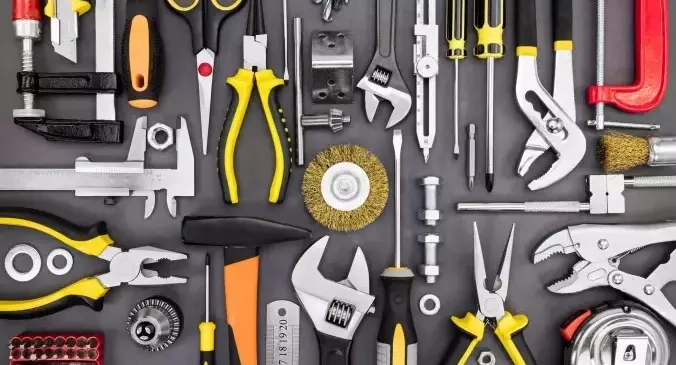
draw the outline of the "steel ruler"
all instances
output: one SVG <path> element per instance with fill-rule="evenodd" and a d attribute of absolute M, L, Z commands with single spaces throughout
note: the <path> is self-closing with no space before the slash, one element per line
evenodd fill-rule
<path fill-rule="evenodd" d="M 299 351 L 300 333 L 300 310 L 298 305 L 292 302 L 285 300 L 278 300 L 267 304 L 266 361 L 265 365 L 299 365 L 299 359 L 300 355 Z"/>

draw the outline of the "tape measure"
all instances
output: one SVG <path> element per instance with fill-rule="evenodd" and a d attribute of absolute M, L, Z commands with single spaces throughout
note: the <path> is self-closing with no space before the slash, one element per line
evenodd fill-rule
<path fill-rule="evenodd" d="M 267 304 L 266 361 L 266 365 L 299 365 L 300 319 L 300 310 L 298 305 L 292 302 L 285 300 L 278 300 Z"/>

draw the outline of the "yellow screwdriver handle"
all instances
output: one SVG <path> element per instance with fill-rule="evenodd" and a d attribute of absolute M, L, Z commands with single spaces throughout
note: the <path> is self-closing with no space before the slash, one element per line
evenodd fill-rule
<path fill-rule="evenodd" d="M 214 354 L 215 348 L 215 333 L 216 327 L 215 323 L 211 322 L 203 322 L 199 324 L 200 340 L 200 360 L 199 365 L 215 365 L 215 358 Z"/>
<path fill-rule="evenodd" d="M 478 38 L 476 47 L 474 49 L 474 55 L 480 59 L 495 58 L 501 58 L 504 53 L 503 37 L 504 29 L 504 0 L 474 0 L 474 26 L 477 32 Z"/>
<path fill-rule="evenodd" d="M 446 5 L 446 38 L 448 45 L 447 58 L 454 60 L 464 59 L 467 55 L 466 46 L 467 21 L 466 14 L 467 0 L 447 0 Z"/>
<path fill-rule="evenodd" d="M 418 342 L 411 311 L 410 302 L 410 292 L 414 276 L 410 269 L 403 267 L 388 267 L 381 276 L 386 294 L 385 308 L 383 310 L 383 317 L 377 339 L 377 365 L 417 365 L 417 350 Z"/>
<path fill-rule="evenodd" d="M 96 311 L 101 311 L 103 304 L 103 298 L 109 289 L 102 284 L 97 278 L 92 277 L 82 279 L 68 286 L 50 294 L 37 298 L 25 300 L 0 300 L 0 319 L 31 319 L 53 314 L 74 306 L 84 305 Z"/>

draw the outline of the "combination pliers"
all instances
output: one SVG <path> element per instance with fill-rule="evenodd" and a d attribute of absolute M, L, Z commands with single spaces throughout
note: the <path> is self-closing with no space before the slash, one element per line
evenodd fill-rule
<path fill-rule="evenodd" d="M 462 365 L 466 364 L 474 349 L 483 339 L 486 323 L 491 323 L 495 333 L 514 365 L 536 365 L 535 360 L 523 336 L 523 332 L 528 324 L 528 319 L 524 314 L 513 315 L 505 310 L 505 304 L 508 288 L 515 226 L 513 224 L 502 258 L 496 278 L 490 289 L 486 287 L 487 277 L 476 221 L 473 227 L 474 249 L 474 274 L 479 306 L 476 314 L 468 313 L 462 318 L 453 316 L 451 320 L 460 331 L 448 349 L 440 365 Z"/>
<path fill-rule="evenodd" d="M 606 225 L 586 224 L 570 226 L 551 235 L 538 246 L 533 257 L 533 262 L 537 264 L 556 254 L 577 254 L 581 259 L 572 268 L 571 275 L 552 284 L 548 288 L 551 292 L 562 294 L 576 293 L 595 287 L 610 286 L 642 302 L 670 323 L 676 327 L 676 310 L 662 291 L 665 286 L 676 279 L 676 249 L 671 253 L 668 260 L 655 268 L 646 278 L 622 271 L 619 267 L 622 258 L 636 251 L 652 244 L 676 241 L 676 222 L 642 225 Z"/>
<path fill-rule="evenodd" d="M 52 293 L 38 298 L 21 300 L 0 300 L 0 319 L 31 319 L 53 314 L 74 306 L 84 305 L 96 311 L 102 310 L 104 297 L 111 288 L 123 285 L 148 286 L 179 284 L 187 282 L 186 278 L 170 276 L 162 277 L 154 270 L 147 269 L 143 266 L 164 260 L 171 261 L 187 259 L 188 255 L 148 246 L 124 250 L 114 245 L 113 239 L 109 236 L 105 222 L 100 222 L 88 227 L 78 226 L 61 218 L 42 211 L 24 208 L 1 208 L 0 213 L 0 226 L 10 226 L 31 229 L 43 233 L 84 254 L 97 257 L 109 262 L 109 272 L 92 277 L 84 278 Z"/>

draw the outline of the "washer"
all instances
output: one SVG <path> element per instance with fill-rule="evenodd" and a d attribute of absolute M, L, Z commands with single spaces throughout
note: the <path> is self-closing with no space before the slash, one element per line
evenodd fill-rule
<path fill-rule="evenodd" d="M 27 244 L 18 244 L 10 249 L 5 258 L 5 270 L 10 277 L 16 281 L 21 282 L 27 282 L 33 280 L 40 272 L 42 263 L 40 254 L 35 248 Z M 32 261 L 32 266 L 30 270 L 26 272 L 20 272 L 15 268 L 14 263 L 15 258 L 22 254 L 28 255 Z"/>
<path fill-rule="evenodd" d="M 438 297 L 432 294 L 426 294 L 421 298 L 419 303 L 420 311 L 425 315 L 426 315 L 430 316 L 435 315 L 439 312 L 440 308 L 440 301 Z M 434 305 L 432 309 L 428 309 L 425 305 L 428 301 L 432 301 Z"/>
<path fill-rule="evenodd" d="M 490 351 L 484 350 L 485 351 L 481 351 L 477 359 L 477 362 L 481 365 L 495 365 L 496 363 L 496 358 L 494 354 Z"/>
<path fill-rule="evenodd" d="M 60 276 L 64 275 L 70 272 L 73 266 L 73 258 L 72 254 L 68 251 L 62 248 L 58 248 L 51 251 L 48 256 L 46 262 L 47 267 L 50 273 Z M 66 261 L 65 267 L 60 268 L 56 268 L 54 261 L 58 257 L 63 257 Z"/>

